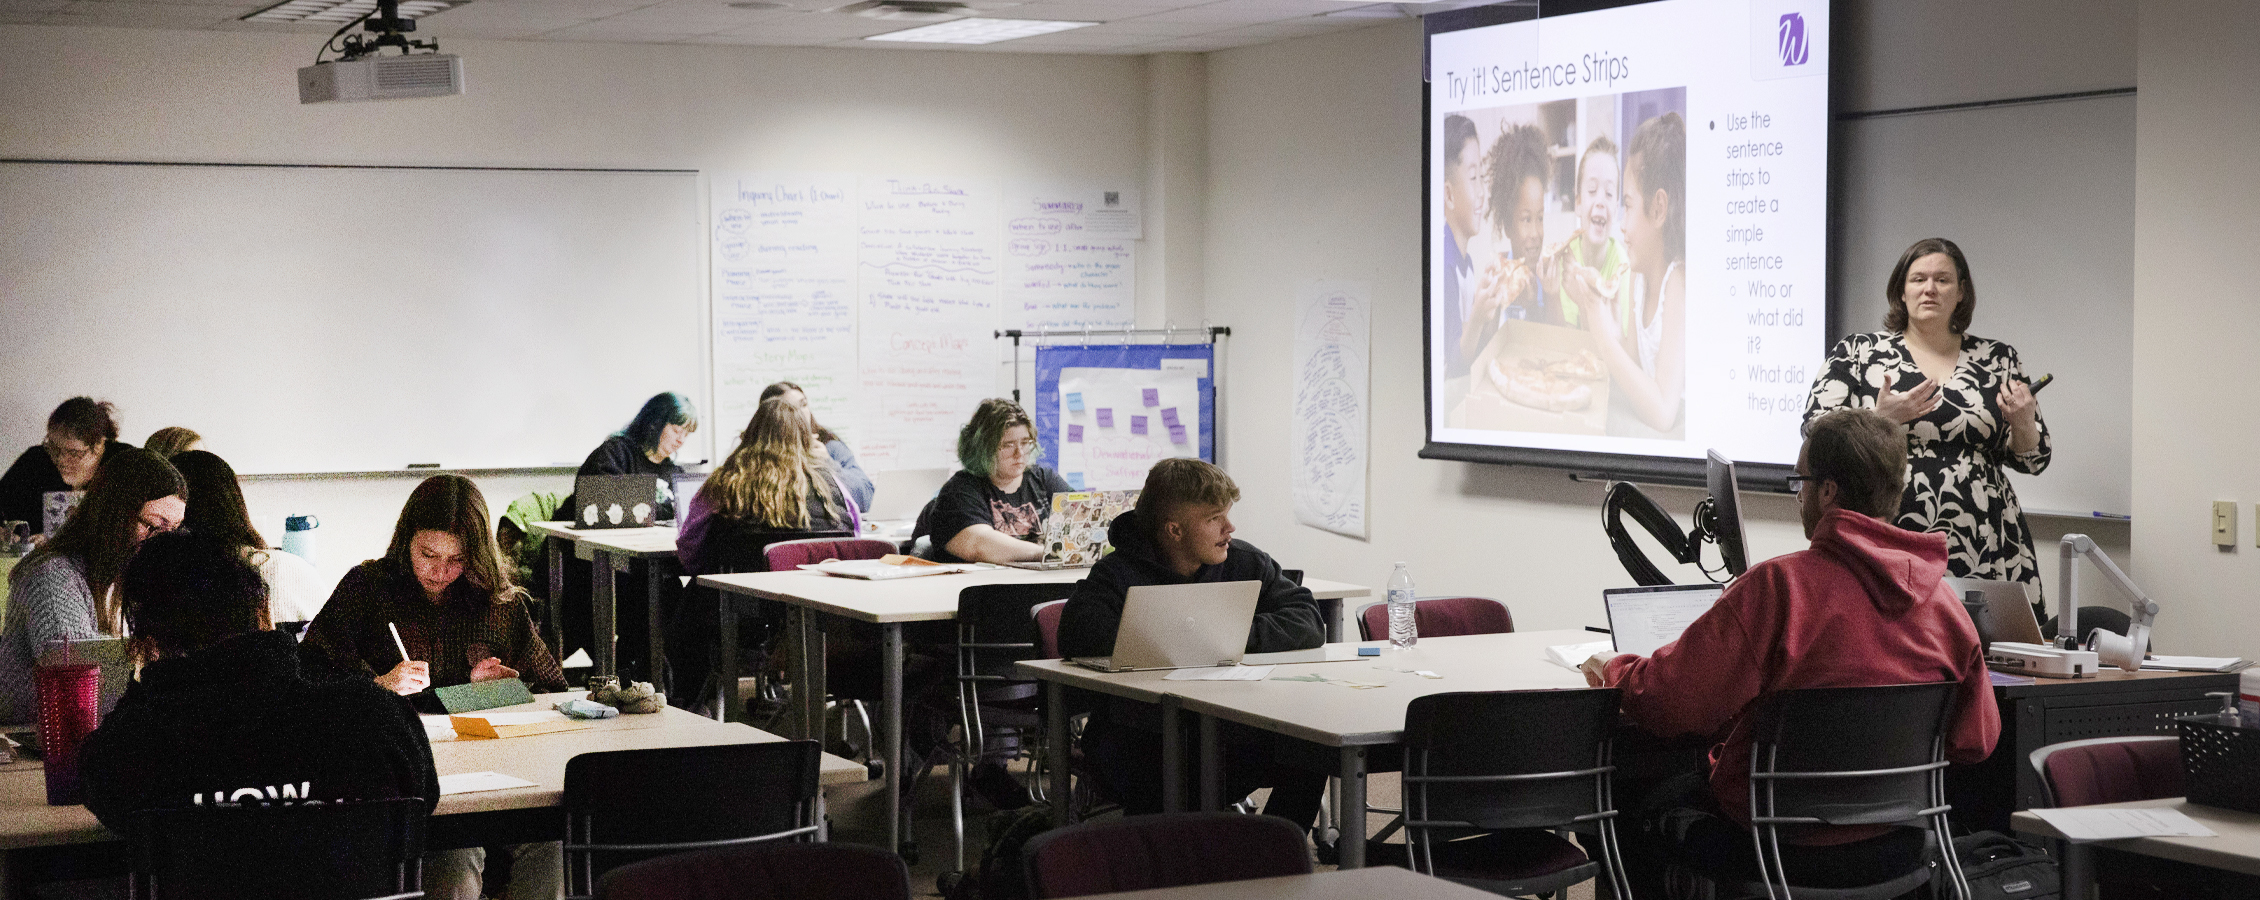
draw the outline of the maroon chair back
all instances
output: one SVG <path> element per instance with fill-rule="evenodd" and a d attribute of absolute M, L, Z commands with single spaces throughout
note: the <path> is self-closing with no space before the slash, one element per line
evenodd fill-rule
<path fill-rule="evenodd" d="M 1030 614 L 1036 624 L 1038 635 L 1038 649 L 1042 659 L 1057 659 L 1061 657 L 1058 646 L 1058 632 L 1066 600 L 1058 600 L 1043 603 L 1031 608 Z"/>
<path fill-rule="evenodd" d="M 2062 807 L 2183 796 L 2185 772 L 2177 736 L 2133 736 L 2073 741 L 2047 746 L 2033 752 L 2032 760 L 2054 800 L 2054 806 Z"/>
<path fill-rule="evenodd" d="M 1230 813 L 1182 813 L 1134 816 L 1052 830 L 1029 841 L 1023 852 L 1029 896 L 1037 900 L 1303 874 L 1313 871 L 1303 831 L 1281 818 Z"/>
<path fill-rule="evenodd" d="M 877 559 L 897 551 L 892 542 L 873 538 L 825 537 L 784 541 L 768 545 L 764 550 L 770 571 L 793 571 L 798 565 L 818 563 L 828 560 L 860 560 Z"/>
<path fill-rule="evenodd" d="M 1507 606 L 1497 600 L 1481 597 L 1437 597 L 1418 599 L 1415 606 L 1415 619 L 1419 635 L 1423 637 L 1439 637 L 1484 634 L 1512 633 L 1515 629 Z M 1361 640 L 1369 641 L 1385 639 L 1388 634 L 1387 603 L 1375 603 L 1362 608 L 1358 618 Z"/>
<path fill-rule="evenodd" d="M 601 880 L 595 896 L 601 900 L 892 900 L 911 898 L 909 875 L 901 857 L 877 848 L 843 843 L 785 843 L 687 853 L 653 859 L 615 869 Z"/>

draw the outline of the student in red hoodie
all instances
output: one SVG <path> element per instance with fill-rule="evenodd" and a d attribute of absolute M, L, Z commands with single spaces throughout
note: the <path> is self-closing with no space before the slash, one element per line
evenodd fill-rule
<path fill-rule="evenodd" d="M 1666 781 L 1650 793 L 1624 840 L 1636 896 L 1663 896 L 1662 870 L 1675 860 L 1713 869 L 1756 871 L 1747 807 L 1751 715 L 1758 699 L 1788 689 L 1951 681 L 1959 684 L 1955 717 L 1946 733 L 1946 757 L 1955 763 L 1978 763 L 1991 753 L 2001 728 L 1975 628 L 1946 584 L 1947 542 L 1943 535 L 1906 531 L 1894 525 L 1907 467 L 1903 429 L 1869 410 L 1846 409 L 1813 420 L 1792 481 L 1800 496 L 1803 527 L 1812 547 L 1756 564 L 1674 642 L 1648 656 L 1598 654 L 1584 665 L 1589 684 L 1622 688 L 1622 712 L 1635 726 L 1661 737 L 1714 735 L 1709 771 Z M 1791 882 L 1819 887 L 1860 885 L 1885 880 L 1922 865 L 1922 834 L 1915 829 L 1869 826 L 1813 829 L 1785 839 L 1785 860 Z"/>

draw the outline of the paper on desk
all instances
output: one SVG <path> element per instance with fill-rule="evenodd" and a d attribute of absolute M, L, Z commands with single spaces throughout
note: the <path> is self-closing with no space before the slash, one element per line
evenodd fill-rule
<path fill-rule="evenodd" d="M 1610 639 L 1576 644 L 1549 646 L 1546 650 L 1546 661 L 1576 672 L 1582 664 L 1594 654 L 1612 651 L 1615 645 Z"/>
<path fill-rule="evenodd" d="M 2066 809 L 2034 809 L 2030 811 L 2062 832 L 2068 841 L 2082 842 L 2137 837 L 2183 836 L 2211 837 L 2216 834 L 2178 810 L 2153 808 L 2119 809 L 2070 808 Z"/>
<path fill-rule="evenodd" d="M 547 722 L 566 721 L 567 717 L 563 713 L 553 710 L 544 710 L 509 712 L 482 712 L 459 714 L 454 718 L 471 718 L 482 719 L 496 726 L 536 724 Z"/>
<path fill-rule="evenodd" d="M 2143 660 L 2142 668 L 2200 672 L 2226 672 L 2238 670 L 2250 664 L 2239 657 L 2212 657 L 2152 655 Z"/>
<path fill-rule="evenodd" d="M 1193 668 L 1173 670 L 1164 676 L 1164 680 L 1179 681 L 1260 681 L 1268 677 L 1274 666 L 1238 666 Z"/>
<path fill-rule="evenodd" d="M 581 648 L 576 650 L 561 663 L 561 668 L 587 668 L 592 666 L 593 662 L 586 648 Z"/>
<path fill-rule="evenodd" d="M 450 716 L 443 714 L 424 714 L 418 715 L 428 740 L 452 740 L 455 735 Z"/>
<path fill-rule="evenodd" d="M 483 771 L 439 776 L 440 792 L 442 796 L 457 794 L 537 786 L 534 782 L 490 771 Z"/>

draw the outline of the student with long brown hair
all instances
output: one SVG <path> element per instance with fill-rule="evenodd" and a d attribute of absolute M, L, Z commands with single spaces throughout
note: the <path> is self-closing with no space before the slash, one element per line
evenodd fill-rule
<path fill-rule="evenodd" d="M 187 489 L 179 473 L 163 459 L 134 447 L 113 448 L 87 485 L 87 497 L 56 534 L 11 571 L 11 596 L 4 627 L 0 627 L 0 723 L 28 722 L 36 710 L 32 669 L 37 656 L 50 642 L 123 634 L 123 620 L 114 588 L 137 545 L 150 535 L 179 528 L 185 514 Z"/>
<path fill-rule="evenodd" d="M 306 623 L 320 610 L 325 597 L 320 576 L 311 563 L 293 554 L 273 549 L 252 523 L 235 470 L 223 458 L 204 450 L 187 450 L 171 456 L 169 460 L 187 484 L 191 498 L 182 524 L 197 533 L 222 539 L 239 548 L 249 562 L 256 567 L 266 585 L 271 623 Z"/>
<path fill-rule="evenodd" d="M 861 467 L 853 451 L 838 435 L 822 425 L 810 411 L 810 422 L 817 440 L 831 460 L 850 497 L 855 503 L 858 510 L 867 511 L 872 509 L 876 488 L 872 479 Z M 761 402 L 776 397 L 783 397 L 791 404 L 807 410 L 810 405 L 806 393 L 802 387 L 790 381 L 781 381 L 766 386 L 758 397 Z"/>

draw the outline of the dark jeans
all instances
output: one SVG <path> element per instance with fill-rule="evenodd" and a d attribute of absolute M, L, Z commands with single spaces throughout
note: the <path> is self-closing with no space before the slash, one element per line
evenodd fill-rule
<path fill-rule="evenodd" d="M 1222 723 L 1219 741 L 1225 767 L 1225 798 L 1232 801 L 1265 786 L 1272 789 L 1262 813 L 1287 820 L 1306 830 L 1311 827 L 1326 789 L 1328 774 L 1289 763 L 1284 757 L 1293 739 L 1231 723 Z M 1146 722 L 1126 722 L 1110 708 L 1094 713 L 1082 741 L 1085 757 L 1103 793 L 1121 803 L 1127 815 L 1149 814 L 1162 812 L 1163 734 Z M 1183 744 L 1188 756 L 1197 755 L 1197 739 L 1189 734 Z M 1186 766 L 1188 785 L 1197 784 L 1197 768 Z"/>
<path fill-rule="evenodd" d="M 1758 867 L 1752 831 L 1725 816 L 1711 793 L 1705 772 L 1681 774 L 1662 781 L 1633 807 L 1637 815 L 1619 832 L 1635 897 L 1667 897 L 1664 873 L 1674 865 L 1722 880 L 1758 879 Z M 1791 884 L 1818 888 L 1862 886 L 1890 880 L 1924 865 L 1925 832 L 1919 828 L 1903 827 L 1871 839 L 1836 845 L 1809 846 L 1781 843 L 1783 867 Z"/>

